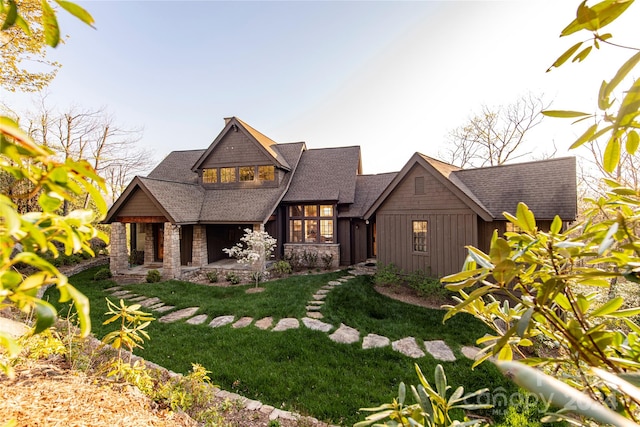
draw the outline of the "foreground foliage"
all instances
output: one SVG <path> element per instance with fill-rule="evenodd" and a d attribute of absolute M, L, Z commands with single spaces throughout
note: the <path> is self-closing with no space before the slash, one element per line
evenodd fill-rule
<path fill-rule="evenodd" d="M 582 220 L 566 231 L 559 217 L 555 218 L 548 233 L 537 228 L 534 213 L 521 203 L 515 215 L 504 214 L 518 232 L 506 233 L 503 238 L 494 233 L 489 254 L 471 247 L 463 271 L 445 279 L 449 289 L 459 292 L 458 304 L 450 309 L 447 318 L 463 312 L 474 315 L 493 330 L 492 334 L 478 341 L 485 345 L 483 356 L 476 364 L 492 356 L 509 361 L 517 354 L 523 358 L 520 362 L 502 362 L 499 367 L 514 376 L 516 382 L 562 409 L 548 416 L 546 420 L 565 420 L 578 426 L 595 422 L 620 426 L 635 425 L 640 419 L 640 352 L 640 327 L 637 323 L 640 307 L 626 307 L 623 298 L 615 295 L 615 284 L 619 279 L 640 283 L 640 190 L 613 179 L 604 179 L 606 194 L 597 200 L 587 200 L 590 205 Z M 592 123 L 571 148 L 606 140 L 604 152 L 599 162 L 608 174 L 621 166 L 620 157 L 636 154 L 639 145 L 640 81 L 629 77 L 640 61 L 640 53 L 634 53 L 610 80 L 602 82 L 598 95 L 598 114 L 590 114 L 574 111 L 546 111 L 547 116 L 587 119 Z M 551 68 L 562 66 L 567 60 L 582 61 L 596 48 L 610 43 L 611 34 L 602 34 L 601 30 L 622 15 L 634 1 L 607 0 L 590 7 L 584 2 L 579 5 L 576 17 L 562 32 L 562 36 L 583 32 L 590 32 L 592 45 L 584 47 L 585 41 L 576 43 L 555 61 Z M 520 350 L 543 338 L 557 344 L 557 351 L 548 357 L 532 357 Z M 585 291 L 587 285 L 608 293 L 610 299 L 602 305 L 593 304 L 596 292 Z M 629 88 L 619 92 L 617 88 L 627 82 Z M 498 302 L 506 295 L 511 302 Z M 623 177 L 621 172 L 612 176 Z"/>
<path fill-rule="evenodd" d="M 35 313 L 34 333 L 39 333 L 52 325 L 55 319 L 56 311 L 53 306 L 37 297 L 38 290 L 44 286 L 54 285 L 59 289 L 61 301 L 73 301 L 76 306 L 82 334 L 87 335 L 90 329 L 89 308 L 87 298 L 75 289 L 45 255 L 50 252 L 55 258 L 61 251 L 66 255 L 83 252 L 94 255 L 89 240 L 97 236 L 106 241 L 106 236 L 93 226 L 93 222 L 106 212 L 106 205 L 98 189 L 104 189 L 103 181 L 88 163 L 69 159 L 60 162 L 50 149 L 37 144 L 8 117 L 0 117 L 0 173 L 9 175 L 17 182 L 26 183 L 27 192 L 11 195 L 15 198 L 26 198 L 37 196 L 39 211 L 20 214 L 11 199 L 5 194 L 0 195 L 0 290 L 0 308 L 7 304 L 18 308 L 26 313 Z M 20 30 L 30 38 L 31 32 L 28 22 L 22 16 L 15 1 L 2 0 L 0 4 L 0 16 L 3 20 L 1 32 Z M 42 20 L 40 24 L 47 44 L 55 47 L 59 41 L 59 31 L 55 14 L 48 2 L 43 0 L 39 14 Z M 6 333 L 0 332 L 0 345 L 5 351 L 0 360 L 0 369 L 11 376 L 11 360 L 18 356 L 20 345 Z M 70 200 L 81 193 L 91 195 L 99 213 L 89 210 L 75 210 L 63 216 L 59 213 L 64 200 Z M 87 23 L 93 22 L 92 16 L 74 3 L 59 1 L 60 6 Z M 32 270 L 18 269 L 27 265 Z M 34 271 L 23 275 L 18 271 Z"/>

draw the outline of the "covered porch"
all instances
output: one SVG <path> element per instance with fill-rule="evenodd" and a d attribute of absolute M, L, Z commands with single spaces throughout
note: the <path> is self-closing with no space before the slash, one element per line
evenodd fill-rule
<path fill-rule="evenodd" d="M 195 273 L 201 269 L 208 270 L 242 270 L 243 266 L 223 252 L 223 248 L 229 248 L 239 242 L 246 228 L 255 228 L 261 225 L 235 224 L 174 224 L 170 222 L 152 221 L 133 221 L 127 222 L 112 222 L 111 227 L 111 246 L 110 269 L 114 275 L 146 276 L 147 272 L 152 269 L 158 270 L 164 279 L 180 279 Z"/>

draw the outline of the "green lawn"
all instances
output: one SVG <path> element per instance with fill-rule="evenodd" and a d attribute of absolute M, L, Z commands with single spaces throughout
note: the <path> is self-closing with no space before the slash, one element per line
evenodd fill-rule
<path fill-rule="evenodd" d="M 333 343 L 325 333 L 309 330 L 302 325 L 299 329 L 280 332 L 263 331 L 252 326 L 237 330 L 229 326 L 214 328 L 207 327 L 209 320 L 221 315 L 250 316 L 257 320 L 270 315 L 276 321 L 283 317 L 304 317 L 306 304 L 320 287 L 346 273 L 340 272 L 319 275 L 297 276 L 265 283 L 265 292 L 248 295 L 245 291 L 252 286 L 221 287 L 207 286 L 177 281 L 123 286 L 137 294 L 158 297 L 167 304 L 181 308 L 197 306 L 210 317 L 203 325 L 189 325 L 182 321 L 168 324 L 153 322 L 147 329 L 152 338 L 136 354 L 176 372 L 187 373 L 193 363 L 200 363 L 212 372 L 211 379 L 223 388 L 276 407 L 294 411 L 336 424 L 349 425 L 365 417 L 357 409 L 391 401 L 396 395 L 398 383 L 417 384 L 414 366 L 417 362 L 428 377 L 432 376 L 437 361 L 428 355 L 416 360 L 405 356 L 389 348 L 363 350 L 360 343 L 346 345 Z M 487 332 L 483 324 L 468 316 L 457 316 L 443 324 L 443 311 L 411 306 L 380 295 L 373 288 L 371 278 L 363 276 L 352 280 L 330 292 L 323 309 L 324 321 L 337 327 L 341 323 L 359 329 L 362 338 L 369 333 L 384 335 L 393 340 L 411 336 L 421 340 L 444 338 L 458 358 L 457 362 L 442 362 L 452 387 L 463 385 L 469 391 L 484 387 L 504 387 L 509 393 L 518 389 L 502 376 L 493 365 L 486 363 L 471 371 L 472 362 L 460 354 L 460 346 L 473 344 L 476 338 Z M 96 268 L 72 277 L 71 282 L 91 300 L 92 331 L 99 339 L 113 329 L 113 325 L 102 326 L 104 320 L 106 289 L 115 285 L 112 281 L 92 281 Z M 49 290 L 46 295 L 53 301 L 57 301 L 56 290 Z M 62 313 L 66 313 L 68 308 L 59 306 Z"/>

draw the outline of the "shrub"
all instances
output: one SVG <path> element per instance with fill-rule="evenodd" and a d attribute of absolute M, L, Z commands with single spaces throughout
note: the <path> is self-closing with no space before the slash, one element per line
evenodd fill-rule
<path fill-rule="evenodd" d="M 109 268 L 107 267 L 103 267 L 105 268 L 102 268 L 96 272 L 93 279 L 96 281 L 105 280 L 112 278 L 112 274 Z"/>
<path fill-rule="evenodd" d="M 290 265 L 293 270 L 298 270 L 302 267 L 302 263 L 299 255 L 295 252 L 292 251 L 287 254 L 285 254 L 285 259 Z"/>
<path fill-rule="evenodd" d="M 282 261 L 278 261 L 271 266 L 271 270 L 276 274 L 280 276 L 282 276 L 286 274 L 291 274 L 292 272 L 292 267 L 291 265 L 288 261 L 284 260 L 280 260 Z"/>
<path fill-rule="evenodd" d="M 438 299 L 445 300 L 454 294 L 445 288 L 443 284 L 436 278 L 430 277 L 420 270 L 417 270 L 409 275 L 407 279 L 408 286 L 417 291 L 418 295 L 424 297 L 434 297 Z"/>
<path fill-rule="evenodd" d="M 332 253 L 323 253 L 321 257 L 324 267 L 327 270 L 331 269 L 331 268 L 333 264 L 334 254 Z"/>
<path fill-rule="evenodd" d="M 159 271 L 154 269 L 153 270 L 149 270 L 147 273 L 146 280 L 147 283 L 156 283 L 161 281 L 161 275 Z"/>
<path fill-rule="evenodd" d="M 143 265 L 144 263 L 144 251 L 140 251 L 133 249 L 129 257 L 129 263 L 132 265 Z"/>
<path fill-rule="evenodd" d="M 391 263 L 386 265 L 378 267 L 377 271 L 374 277 L 375 284 L 399 284 L 402 280 L 401 276 L 402 272 L 395 264 Z"/>
<path fill-rule="evenodd" d="M 318 259 L 318 253 L 313 251 L 307 251 L 305 250 L 302 257 L 305 265 L 310 269 L 312 269 L 316 267 Z"/>
<path fill-rule="evenodd" d="M 228 272 L 225 276 L 225 280 L 230 283 L 235 285 L 240 283 L 240 278 L 236 273 L 232 272 Z"/>
<path fill-rule="evenodd" d="M 210 283 L 214 283 L 218 282 L 219 278 L 219 276 L 218 271 L 214 270 L 215 271 L 210 271 L 206 273 L 206 276 L 208 280 Z"/>

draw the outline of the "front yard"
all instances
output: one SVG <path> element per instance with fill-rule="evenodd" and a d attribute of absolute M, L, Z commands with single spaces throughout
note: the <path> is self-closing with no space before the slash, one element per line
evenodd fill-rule
<path fill-rule="evenodd" d="M 246 293 L 252 286 L 208 286 L 176 281 L 127 285 L 121 287 L 138 295 L 156 297 L 176 310 L 189 307 L 200 307 L 195 314 L 205 314 L 208 320 L 198 325 L 187 324 L 184 320 L 171 323 L 153 322 L 147 330 L 152 338 L 136 354 L 176 372 L 185 373 L 191 369 L 192 363 L 199 363 L 211 372 L 212 381 L 224 389 L 278 408 L 296 412 L 336 424 L 350 425 L 366 417 L 357 409 L 389 402 L 396 396 L 398 383 L 417 384 L 414 363 L 418 363 L 425 374 L 431 376 L 437 363 L 443 364 L 452 388 L 462 385 L 469 391 L 487 387 L 509 393 L 518 390 L 490 364 L 486 363 L 471 371 L 472 361 L 463 356 L 460 350 L 462 346 L 475 344 L 475 340 L 487 331 L 481 323 L 468 316 L 457 316 L 443 324 L 444 311 L 412 306 L 381 295 L 375 291 L 370 276 L 359 276 L 328 292 L 321 310 L 323 322 L 333 325 L 333 330 L 327 333 L 303 327 L 279 332 L 258 329 L 255 324 L 237 329 L 229 325 L 213 328 L 207 324 L 218 316 L 233 315 L 235 319 L 250 317 L 256 320 L 271 316 L 276 324 L 282 318 L 305 318 L 308 302 L 320 288 L 346 274 L 346 271 L 320 275 L 296 276 L 264 283 L 262 293 Z M 429 355 L 415 359 L 399 353 L 389 346 L 363 350 L 362 338 L 371 333 L 384 336 L 393 341 L 412 336 L 418 341 L 441 339 L 447 343 L 456 356 L 456 362 L 439 362 Z M 71 282 L 90 298 L 93 334 L 100 339 L 113 329 L 113 325 L 102 326 L 106 309 L 105 296 L 117 301 L 106 290 L 114 286 L 114 281 L 92 281 L 96 268 L 72 277 Z M 342 324 L 358 329 L 361 341 L 351 344 L 341 344 L 330 340 L 328 335 Z M 500 421 L 504 407 L 494 413 L 490 410 L 483 414 Z M 55 289 L 46 293 L 51 301 L 58 301 Z M 59 306 L 63 317 L 69 307 Z M 157 319 L 167 313 L 152 312 Z"/>

